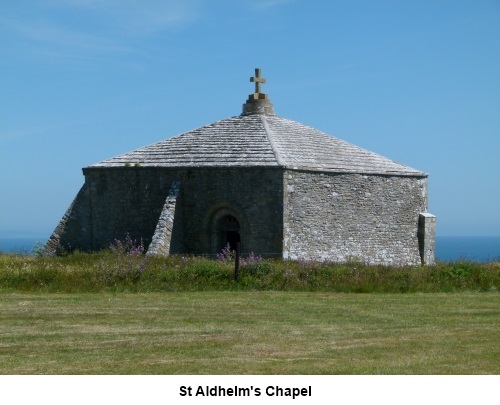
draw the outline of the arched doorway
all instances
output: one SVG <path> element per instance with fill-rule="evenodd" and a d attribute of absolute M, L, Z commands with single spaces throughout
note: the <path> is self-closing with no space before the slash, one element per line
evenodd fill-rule
<path fill-rule="evenodd" d="M 206 234 L 206 252 L 215 255 L 219 254 L 228 243 L 232 249 L 236 249 L 236 243 L 240 241 L 240 246 L 241 252 L 245 252 L 251 245 L 249 244 L 251 232 L 244 210 L 234 204 L 225 203 L 221 203 L 213 206 L 206 214 L 204 222 L 204 227 Z"/>
<path fill-rule="evenodd" d="M 232 215 L 225 215 L 218 219 L 216 224 L 217 242 L 217 252 L 219 252 L 229 244 L 231 250 L 236 250 L 236 244 L 241 242 L 240 227 L 239 221 Z"/>

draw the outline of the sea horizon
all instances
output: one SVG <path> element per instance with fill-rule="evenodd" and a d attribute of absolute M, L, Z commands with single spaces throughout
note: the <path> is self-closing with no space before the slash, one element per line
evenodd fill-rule
<path fill-rule="evenodd" d="M 436 260 L 443 262 L 463 260 L 481 262 L 485 262 L 500 261 L 500 236 L 468 236 L 450 235 L 448 236 L 437 236 L 436 241 Z M 48 237 L 32 237 L 15 236 L 11 237 L 0 237 L 0 252 L 14 254 L 34 254 L 48 239 Z"/>

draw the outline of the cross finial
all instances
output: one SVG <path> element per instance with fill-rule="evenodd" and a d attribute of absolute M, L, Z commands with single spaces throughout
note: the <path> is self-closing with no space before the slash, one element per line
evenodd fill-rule
<path fill-rule="evenodd" d="M 261 70 L 260 68 L 256 68 L 255 71 L 255 77 L 251 77 L 250 80 L 251 82 L 255 82 L 255 93 L 261 93 L 261 84 L 267 83 L 265 78 L 261 78 Z"/>
<path fill-rule="evenodd" d="M 261 77 L 261 69 L 256 67 L 255 72 L 255 76 L 250 78 L 250 82 L 255 82 L 255 93 L 249 95 L 247 102 L 243 106 L 243 110 L 242 115 L 262 114 L 269 115 L 274 115 L 274 109 L 272 104 L 269 100 L 267 94 L 261 93 L 261 84 L 266 83 L 266 79 Z"/>

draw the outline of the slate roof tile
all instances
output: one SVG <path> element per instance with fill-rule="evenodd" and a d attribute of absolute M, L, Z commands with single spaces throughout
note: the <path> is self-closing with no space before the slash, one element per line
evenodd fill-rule
<path fill-rule="evenodd" d="M 127 164 L 139 163 L 141 167 L 167 167 L 171 168 L 196 167 L 283 167 L 322 171 L 388 174 L 426 176 L 424 173 L 396 162 L 300 123 L 273 115 L 254 114 L 227 118 L 185 133 L 92 165 L 89 168 L 122 167 Z"/>

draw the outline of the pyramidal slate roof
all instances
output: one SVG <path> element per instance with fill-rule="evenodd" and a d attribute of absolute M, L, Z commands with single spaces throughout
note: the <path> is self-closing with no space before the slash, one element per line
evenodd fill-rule
<path fill-rule="evenodd" d="M 256 82 L 256 93 L 250 96 L 243 108 L 243 115 L 224 119 L 202 127 L 92 165 L 88 168 L 107 168 L 120 167 L 137 164 L 142 167 L 175 168 L 202 167 L 279 167 L 330 172 L 427 176 L 422 172 L 396 162 L 300 123 L 274 115 L 274 110 L 266 95 L 260 92 L 260 84 L 266 80 L 262 78 L 260 82 Z M 260 76 L 256 70 L 256 78 Z"/>

